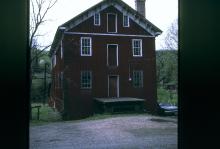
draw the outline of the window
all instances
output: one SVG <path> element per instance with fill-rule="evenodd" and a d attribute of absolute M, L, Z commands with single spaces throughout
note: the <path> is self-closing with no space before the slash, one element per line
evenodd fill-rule
<path fill-rule="evenodd" d="M 100 23 L 100 15 L 101 14 L 97 13 L 94 15 L 94 25 L 98 25 L 99 27 Z"/>
<path fill-rule="evenodd" d="M 123 27 L 129 27 L 129 17 L 126 15 L 124 15 L 123 18 Z"/>
<path fill-rule="evenodd" d="M 92 48 L 91 37 L 81 37 L 81 56 L 92 56 Z"/>
<path fill-rule="evenodd" d="M 133 39 L 132 42 L 133 56 L 138 57 L 142 57 L 142 40 L 140 39 Z"/>
<path fill-rule="evenodd" d="M 115 66 L 113 67 L 118 66 L 118 45 L 116 44 L 107 44 L 107 65 L 110 66 Z"/>
<path fill-rule="evenodd" d="M 63 57 L 63 49 L 62 40 L 61 43 L 61 60 Z"/>
<path fill-rule="evenodd" d="M 117 15 L 112 13 L 108 13 L 107 16 L 107 32 L 112 33 L 117 33 Z"/>
<path fill-rule="evenodd" d="M 61 72 L 60 77 L 60 81 L 61 83 L 60 82 L 61 86 L 59 87 L 63 88 L 63 72 Z"/>
<path fill-rule="evenodd" d="M 143 71 L 133 71 L 133 87 L 138 88 L 142 88 L 143 86 Z"/>
<path fill-rule="evenodd" d="M 90 71 L 81 71 L 81 88 L 84 89 L 91 89 L 92 87 L 92 72 Z"/>
<path fill-rule="evenodd" d="M 56 63 L 56 55 L 55 53 L 52 57 L 52 66 L 55 67 Z"/>

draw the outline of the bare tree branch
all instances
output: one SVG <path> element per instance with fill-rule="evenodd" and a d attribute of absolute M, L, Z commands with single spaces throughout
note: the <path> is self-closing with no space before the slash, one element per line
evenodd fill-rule
<path fill-rule="evenodd" d="M 43 0 L 31 0 L 31 6 L 32 12 L 30 20 L 31 20 L 30 29 L 30 36 L 29 45 L 31 49 L 35 48 L 39 48 L 37 49 L 42 51 L 42 52 L 50 46 L 51 45 L 44 46 L 40 46 L 38 42 L 39 37 L 42 37 L 46 34 L 40 34 L 38 33 L 39 29 L 39 27 L 43 25 L 43 24 L 48 21 L 45 18 L 49 11 L 57 2 L 57 0 L 51 0 L 47 1 Z M 33 59 L 38 58 L 36 57 L 40 55 L 39 54 L 33 53 L 34 55 L 32 59 L 31 60 L 32 63 Z"/>
<path fill-rule="evenodd" d="M 178 48 L 178 22 L 176 18 L 173 23 L 171 25 L 167 32 L 167 34 L 164 40 L 164 43 L 163 48 L 166 49 L 173 50 L 177 50 Z"/>
<path fill-rule="evenodd" d="M 40 54 L 52 45 L 47 45 L 49 46 L 46 46 L 37 53 L 35 55 L 31 60 L 31 63 L 35 58 L 39 57 Z"/>

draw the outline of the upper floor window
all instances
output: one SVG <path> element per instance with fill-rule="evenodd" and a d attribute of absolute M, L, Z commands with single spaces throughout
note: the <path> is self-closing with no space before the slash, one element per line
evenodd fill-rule
<path fill-rule="evenodd" d="M 90 71 L 81 71 L 81 88 L 84 89 L 91 89 L 92 87 L 92 72 Z"/>
<path fill-rule="evenodd" d="M 63 50 L 62 39 L 61 41 L 61 50 L 60 48 L 61 54 L 60 52 L 61 56 L 61 60 L 63 57 Z"/>
<path fill-rule="evenodd" d="M 126 15 L 124 15 L 123 18 L 123 27 L 129 27 L 129 17 Z"/>
<path fill-rule="evenodd" d="M 81 37 L 81 56 L 92 56 L 92 41 L 91 37 Z"/>
<path fill-rule="evenodd" d="M 107 32 L 112 33 L 117 33 L 117 15 L 113 13 L 107 13 Z"/>
<path fill-rule="evenodd" d="M 52 67 L 55 67 L 56 63 L 56 55 L 55 53 L 52 57 Z"/>
<path fill-rule="evenodd" d="M 133 56 L 136 57 L 142 57 L 142 40 L 140 39 L 133 39 L 132 42 Z"/>
<path fill-rule="evenodd" d="M 100 25 L 100 13 L 96 13 L 94 16 L 94 25 Z"/>
<path fill-rule="evenodd" d="M 133 72 L 133 80 L 132 78 L 133 82 L 133 87 L 138 88 L 142 88 L 143 86 L 143 71 L 137 70 L 139 71 L 136 70 L 134 71 Z"/>

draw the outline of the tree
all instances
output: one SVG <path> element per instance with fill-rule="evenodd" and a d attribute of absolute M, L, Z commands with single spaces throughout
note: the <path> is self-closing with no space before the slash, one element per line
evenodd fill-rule
<path fill-rule="evenodd" d="M 30 29 L 29 46 L 32 51 L 31 54 L 30 64 L 33 60 L 37 59 L 42 52 L 47 49 L 51 46 L 51 44 L 47 45 L 41 45 L 38 41 L 39 38 L 45 36 L 45 34 L 43 34 L 39 33 L 39 28 L 45 24 L 48 20 L 46 20 L 46 17 L 49 11 L 52 7 L 56 4 L 57 0 L 31 0 L 30 3 Z M 38 49 L 39 50 L 34 50 L 34 49 Z"/>
<path fill-rule="evenodd" d="M 164 47 L 164 49 L 173 50 L 177 50 L 178 48 L 178 19 L 175 19 L 173 23 L 171 25 L 167 31 L 167 33 L 164 40 L 165 40 L 164 43 L 163 49 Z"/>
<path fill-rule="evenodd" d="M 30 0 L 30 13 L 29 36 L 29 49 L 31 50 L 29 53 L 29 66 L 30 70 L 29 72 L 29 76 L 30 88 L 32 85 L 32 62 L 35 61 L 35 64 L 38 63 L 38 59 L 42 52 L 49 48 L 51 45 L 52 44 L 46 45 L 41 45 L 38 41 L 39 38 L 44 36 L 44 34 L 40 34 L 39 29 L 41 26 L 47 22 L 46 17 L 49 11 L 52 7 L 56 4 L 57 0 Z M 29 105 L 30 119 L 32 119 L 31 112 L 31 101 Z M 30 94 L 28 95 L 31 95 L 31 91 L 30 89 Z M 31 96 L 30 97 L 29 99 L 31 99 Z"/>
<path fill-rule="evenodd" d="M 156 51 L 156 55 L 157 73 L 157 84 L 162 86 L 167 83 L 172 83 L 176 84 L 177 82 L 177 51 L 175 50 L 158 50 L 160 51 Z"/>

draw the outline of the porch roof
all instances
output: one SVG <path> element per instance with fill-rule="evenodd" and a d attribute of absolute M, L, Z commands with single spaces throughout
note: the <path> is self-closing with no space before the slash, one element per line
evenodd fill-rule
<path fill-rule="evenodd" d="M 127 102 L 140 101 L 144 101 L 144 99 L 137 98 L 127 97 L 112 98 L 107 97 L 105 98 L 94 98 L 95 100 L 103 103 L 107 103 L 118 102 Z"/>

